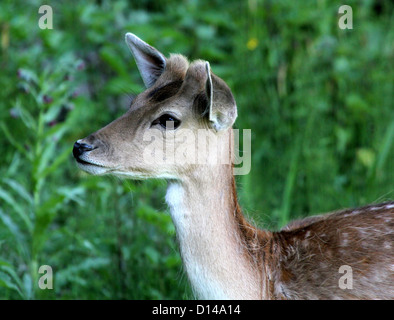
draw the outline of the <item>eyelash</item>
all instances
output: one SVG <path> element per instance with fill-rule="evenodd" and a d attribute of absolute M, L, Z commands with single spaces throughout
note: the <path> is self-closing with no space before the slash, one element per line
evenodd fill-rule
<path fill-rule="evenodd" d="M 173 122 L 173 128 L 170 129 L 176 129 L 180 126 L 181 122 L 180 120 L 169 114 L 164 114 L 152 122 L 152 126 L 156 125 L 160 125 L 161 126 L 165 129 L 167 129 L 167 122 Z"/>

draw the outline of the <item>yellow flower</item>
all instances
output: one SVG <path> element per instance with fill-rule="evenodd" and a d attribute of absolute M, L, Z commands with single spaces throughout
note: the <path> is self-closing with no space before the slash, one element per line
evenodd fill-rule
<path fill-rule="evenodd" d="M 255 38 L 250 38 L 248 42 L 247 43 L 247 48 L 252 51 L 252 50 L 256 49 L 256 48 L 258 45 L 258 40 Z"/>

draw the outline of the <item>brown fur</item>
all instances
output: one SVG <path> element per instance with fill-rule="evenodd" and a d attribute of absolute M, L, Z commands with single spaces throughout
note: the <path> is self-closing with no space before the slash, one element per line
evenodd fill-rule
<path fill-rule="evenodd" d="M 253 261 L 258 264 L 258 268 L 265 270 L 263 296 L 273 299 L 394 299 L 394 261 L 393 257 L 394 243 L 394 202 L 389 202 L 352 209 L 347 209 L 323 215 L 310 217 L 292 222 L 278 232 L 263 231 L 255 228 L 244 217 L 237 201 L 234 202 L 235 218 L 239 227 L 241 239 L 245 242 Z M 338 285 L 340 276 L 339 269 L 343 265 L 349 266 L 353 269 L 354 287 L 350 290 L 341 289 Z M 233 196 L 236 200 L 235 181 L 233 183 Z"/>

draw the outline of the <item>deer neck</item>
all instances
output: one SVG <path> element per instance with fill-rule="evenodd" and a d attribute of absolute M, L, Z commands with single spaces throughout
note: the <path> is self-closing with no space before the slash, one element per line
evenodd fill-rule
<path fill-rule="evenodd" d="M 183 262 L 195 294 L 201 299 L 256 299 L 261 298 L 259 274 L 256 269 L 257 265 L 247 247 L 243 229 L 248 228 L 248 232 L 254 232 L 252 227 L 248 225 L 240 212 L 236 198 L 235 185 L 231 165 L 220 165 L 213 168 L 197 170 L 191 177 L 176 181 L 169 181 L 166 198 L 176 230 Z"/>

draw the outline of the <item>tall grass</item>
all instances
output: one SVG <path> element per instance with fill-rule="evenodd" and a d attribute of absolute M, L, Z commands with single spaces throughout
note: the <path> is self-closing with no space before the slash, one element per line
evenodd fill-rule
<path fill-rule="evenodd" d="M 0 127 L 6 140 L 14 150 L 10 150 L 13 155 L 13 159 L 9 167 L 3 172 L 0 188 L 0 199 L 4 202 L 0 211 L 0 219 L 8 230 L 6 234 L 6 243 L 3 249 L 14 258 L 23 269 L 19 274 L 12 267 L 9 262 L 2 260 L 2 285 L 17 292 L 21 298 L 30 299 L 37 297 L 43 291 L 37 290 L 35 285 L 38 281 L 38 270 L 42 257 L 42 251 L 51 234 L 50 226 L 58 213 L 59 209 L 70 201 L 77 201 L 82 192 L 82 187 L 56 185 L 52 180 L 52 187 L 48 189 L 48 178 L 67 160 L 71 150 L 70 146 L 60 143 L 63 137 L 72 128 L 66 119 L 73 119 L 67 115 L 71 111 L 72 88 L 74 84 L 69 81 L 64 81 L 65 77 L 71 77 L 77 69 L 76 64 L 67 59 L 62 59 L 59 66 L 54 70 L 49 67 L 39 76 L 31 70 L 18 69 L 18 76 L 24 91 L 30 95 L 28 99 L 17 98 L 10 112 L 19 121 L 19 127 L 22 132 L 21 138 L 17 139 L 13 134 L 9 125 L 5 121 L 0 122 Z M 24 177 L 23 182 L 18 181 L 22 173 Z M 15 246 L 6 246 L 13 241 Z"/>
<path fill-rule="evenodd" d="M 248 200 L 243 204 L 253 216 L 264 223 L 276 228 L 285 224 L 291 219 L 321 212 L 392 199 L 394 183 L 393 159 L 394 153 L 391 123 L 394 115 L 392 82 L 393 68 L 390 62 L 393 54 L 391 20 L 392 5 L 387 2 L 348 2 L 353 8 L 355 25 L 353 30 L 341 30 L 337 26 L 339 2 L 307 2 L 301 6 L 297 2 L 279 1 L 252 1 L 239 6 L 238 22 L 241 32 L 235 34 L 236 66 L 233 89 L 238 102 L 239 114 L 238 126 L 253 129 L 253 163 L 251 175 L 241 179 L 241 189 L 249 193 L 240 197 Z"/>

